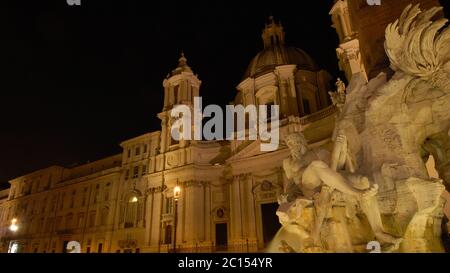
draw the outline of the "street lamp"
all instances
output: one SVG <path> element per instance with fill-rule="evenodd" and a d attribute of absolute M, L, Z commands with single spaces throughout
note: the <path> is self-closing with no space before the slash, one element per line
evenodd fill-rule
<path fill-rule="evenodd" d="M 175 204 L 174 219 L 174 233 L 173 248 L 173 252 L 176 253 L 176 243 L 177 227 L 178 211 L 177 213 L 178 207 L 178 200 L 180 197 L 181 193 L 181 189 L 178 185 L 174 187 L 173 191 Z"/>
<path fill-rule="evenodd" d="M 18 228 L 19 228 L 17 224 L 15 223 L 17 223 L 17 219 L 15 218 L 11 220 L 11 224 L 9 228 L 12 232 L 17 232 Z"/>

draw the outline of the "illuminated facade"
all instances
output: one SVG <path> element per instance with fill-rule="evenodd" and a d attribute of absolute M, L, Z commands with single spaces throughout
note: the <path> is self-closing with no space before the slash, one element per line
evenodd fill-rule
<path fill-rule="evenodd" d="M 82 252 L 170 252 L 174 250 L 182 252 L 212 252 L 216 251 L 255 252 L 264 249 L 280 226 L 275 212 L 278 207 L 277 198 L 288 182 L 282 170 L 282 160 L 290 154 L 283 144 L 274 152 L 260 152 L 260 141 L 174 141 L 170 136 L 171 123 L 170 111 L 175 104 L 193 105 L 193 98 L 200 95 L 201 82 L 188 65 L 186 57 L 182 54 L 178 65 L 163 82 L 164 99 L 161 112 L 157 115 L 161 122 L 161 130 L 145 134 L 122 142 L 123 153 L 70 169 L 55 165 L 12 180 L 9 190 L 0 191 L 0 252 L 6 252 L 13 245 L 21 252 L 64 252 L 69 241 L 80 241 Z M 289 132 L 302 131 L 312 146 L 331 147 L 331 135 L 334 127 L 335 109 L 331 104 L 328 94 L 332 77 L 318 66 L 304 50 L 285 45 L 282 25 L 271 18 L 262 33 L 264 49 L 253 58 L 237 88 L 235 104 L 252 105 L 280 105 L 280 142 Z M 366 74 L 366 65 L 358 47 L 364 46 L 352 30 L 346 1 L 338 1 L 330 13 L 341 42 L 337 51 L 341 67 L 349 79 L 356 73 Z M 12 219 L 17 219 L 18 230 L 14 232 L 9 229 Z M 174 198 L 174 189 L 177 185 L 181 190 L 178 202 Z"/>
<path fill-rule="evenodd" d="M 275 212 L 278 206 L 277 198 L 286 182 L 281 166 L 282 159 L 288 155 L 287 148 L 282 145 L 274 152 L 260 152 L 260 141 L 174 141 L 170 135 L 171 123 L 170 111 L 175 104 L 193 105 L 193 98 L 200 95 L 201 82 L 188 65 L 186 57 L 182 55 L 177 66 L 163 82 L 164 96 L 162 112 L 157 115 L 161 122 L 161 129 L 120 143 L 124 153 L 73 168 L 53 166 L 12 180 L 10 189 L 2 192 L 0 198 L 0 232 L 2 252 L 6 252 L 11 245 L 19 246 L 19 252 L 64 252 L 68 241 L 80 241 L 82 252 L 169 252 L 174 250 L 190 252 L 231 251 L 257 251 L 264 248 L 280 227 Z M 285 45 L 283 27 L 271 17 L 262 34 L 264 49 L 251 62 L 238 89 L 235 103 L 246 105 L 280 105 L 280 139 L 289 132 L 303 129 L 313 145 L 327 145 L 333 126 L 335 108 L 331 106 L 328 94 L 331 77 L 326 71 L 320 70 L 310 56 L 300 49 Z M 181 189 L 176 218 L 173 189 L 178 185 Z M 15 232 L 9 231 L 9 226 L 15 217 L 19 229 Z"/>

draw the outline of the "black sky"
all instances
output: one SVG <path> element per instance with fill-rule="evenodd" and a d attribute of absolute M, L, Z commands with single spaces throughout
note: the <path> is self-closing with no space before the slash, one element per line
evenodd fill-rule
<path fill-rule="evenodd" d="M 205 104 L 215 103 L 223 106 L 233 99 L 236 93 L 235 89 L 250 60 L 262 49 L 261 31 L 268 16 L 272 14 L 285 27 L 287 43 L 302 48 L 312 56 L 320 66 L 335 76 L 339 75 L 335 51 L 338 40 L 328 14 L 333 0 L 295 1 L 273 1 L 266 3 L 259 1 L 121 1 L 83 0 L 80 7 L 68 6 L 65 0 L 15 1 L 2 1 L 0 11 L 0 36 L 1 40 L 0 67 L 0 188 L 10 179 L 53 164 L 66 166 L 97 159 L 120 152 L 119 142 L 141 134 L 159 129 L 160 123 L 156 115 L 162 109 L 163 97 L 162 81 L 169 72 L 176 67 L 180 52 L 184 50 L 189 64 L 202 81 L 201 93 Z"/>

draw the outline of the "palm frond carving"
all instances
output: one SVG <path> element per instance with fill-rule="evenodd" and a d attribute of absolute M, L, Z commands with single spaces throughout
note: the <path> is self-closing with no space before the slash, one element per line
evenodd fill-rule
<path fill-rule="evenodd" d="M 396 71 L 402 71 L 408 74 L 419 77 L 428 79 L 434 77 L 436 73 L 442 69 L 450 69 L 450 27 L 446 27 L 447 19 L 440 19 L 433 21 L 432 18 L 443 9 L 438 7 L 423 11 L 419 7 L 419 5 L 410 5 L 405 8 L 400 18 L 393 23 L 389 24 L 385 33 L 385 49 L 391 63 L 392 68 Z"/>

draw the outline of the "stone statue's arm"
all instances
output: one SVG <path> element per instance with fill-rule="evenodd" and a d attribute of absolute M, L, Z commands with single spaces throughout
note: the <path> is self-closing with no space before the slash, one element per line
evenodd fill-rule
<path fill-rule="evenodd" d="M 341 134 L 337 136 L 331 156 L 330 168 L 335 171 L 344 169 L 347 159 L 348 150 L 347 139 L 345 135 Z"/>

